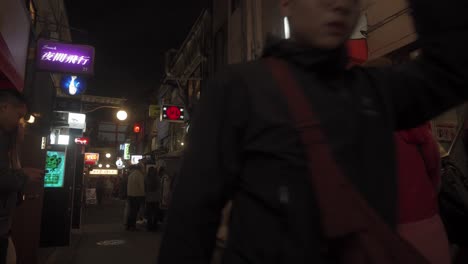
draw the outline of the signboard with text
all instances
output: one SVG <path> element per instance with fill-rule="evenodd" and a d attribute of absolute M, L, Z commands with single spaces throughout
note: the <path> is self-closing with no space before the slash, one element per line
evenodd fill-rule
<path fill-rule="evenodd" d="M 159 110 L 160 110 L 158 105 L 150 105 L 149 108 L 149 117 L 152 118 L 157 118 L 159 115 Z"/>
<path fill-rule="evenodd" d="M 130 144 L 128 143 L 127 142 L 124 146 L 124 160 L 129 160 L 131 159 L 130 150 Z"/>
<path fill-rule="evenodd" d="M 85 153 L 84 158 L 85 164 L 88 165 L 96 165 L 98 163 L 99 159 L 99 153 Z"/>
<path fill-rule="evenodd" d="M 81 75 L 90 75 L 94 74 L 94 61 L 95 51 L 93 47 L 86 45 L 69 44 L 43 39 L 39 39 L 37 45 L 36 65 L 39 70 L 51 72 L 66 73 Z"/>
<path fill-rule="evenodd" d="M 65 166 L 65 152 L 57 151 L 47 151 L 46 164 L 45 174 L 44 181 L 44 187 L 49 188 L 60 188 L 64 186 Z"/>
<path fill-rule="evenodd" d="M 184 122 L 185 118 L 185 108 L 180 106 L 170 105 L 163 105 L 161 113 L 161 121 L 178 122 Z"/>
<path fill-rule="evenodd" d="M 85 193 L 86 199 L 86 204 L 97 204 L 96 188 L 87 188 L 86 191 L 86 195 Z"/>
<path fill-rule="evenodd" d="M 78 145 L 88 145 L 89 143 L 89 138 L 85 137 L 81 137 L 79 138 L 75 138 L 75 143 Z"/>
<path fill-rule="evenodd" d="M 114 169 L 94 169 L 90 171 L 90 175 L 118 175 L 118 170 Z"/>
<path fill-rule="evenodd" d="M 69 128 L 76 129 L 85 129 L 86 127 L 86 116 L 85 114 L 77 113 L 69 113 L 68 116 L 68 122 Z"/>
<path fill-rule="evenodd" d="M 141 155 L 132 155 L 131 158 L 131 164 L 135 165 L 139 163 L 142 158 L 143 160 L 143 156 Z"/>
<path fill-rule="evenodd" d="M 436 138 L 438 141 L 443 142 L 451 142 L 455 139 L 457 132 L 457 127 L 456 123 L 441 123 L 443 124 L 438 124 L 435 126 Z"/>

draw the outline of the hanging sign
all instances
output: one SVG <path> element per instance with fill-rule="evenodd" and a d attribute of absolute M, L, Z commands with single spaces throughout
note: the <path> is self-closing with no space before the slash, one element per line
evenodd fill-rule
<path fill-rule="evenodd" d="M 84 156 L 85 164 L 88 165 L 96 165 L 98 163 L 99 159 L 99 153 L 85 153 Z"/>
<path fill-rule="evenodd" d="M 131 159 L 130 150 L 130 144 L 128 143 L 127 142 L 124 146 L 124 160 L 129 160 Z"/>
<path fill-rule="evenodd" d="M 75 143 L 78 145 L 88 145 L 89 143 L 89 138 L 85 137 L 81 137 L 79 138 L 75 138 Z"/>
<path fill-rule="evenodd" d="M 43 39 L 39 39 L 37 45 L 36 65 L 39 70 L 51 72 L 67 73 L 79 75 L 92 75 L 94 72 L 94 58 L 95 52 L 94 47 L 86 45 L 69 44 Z"/>
<path fill-rule="evenodd" d="M 171 122 L 184 122 L 184 118 L 185 108 L 180 106 L 170 105 L 163 105 L 161 113 L 161 120 L 165 120 Z"/>
<path fill-rule="evenodd" d="M 61 83 L 61 87 L 62 91 L 64 94 L 72 96 L 79 95 L 83 94 L 86 88 L 86 79 L 80 76 L 70 75 L 66 75 L 62 77 Z"/>
<path fill-rule="evenodd" d="M 75 113 L 69 113 L 68 116 L 68 122 L 69 128 L 76 129 L 85 129 L 86 127 L 86 116 L 85 114 Z"/>
<path fill-rule="evenodd" d="M 143 158 L 143 156 L 141 155 L 132 155 L 131 158 L 131 164 L 135 165 L 138 164 L 139 164 L 140 160 L 144 159 Z"/>
<path fill-rule="evenodd" d="M 150 105 L 149 108 L 149 117 L 152 118 L 157 118 L 159 115 L 159 111 L 160 109 L 158 105 Z"/>

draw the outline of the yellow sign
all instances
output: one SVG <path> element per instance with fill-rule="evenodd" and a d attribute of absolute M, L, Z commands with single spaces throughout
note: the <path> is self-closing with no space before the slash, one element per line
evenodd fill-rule
<path fill-rule="evenodd" d="M 152 118 L 158 118 L 160 114 L 160 107 L 157 105 L 150 105 L 149 108 L 149 117 Z"/>
<path fill-rule="evenodd" d="M 85 153 L 84 158 L 85 164 L 90 165 L 95 165 L 99 160 L 99 153 Z"/>

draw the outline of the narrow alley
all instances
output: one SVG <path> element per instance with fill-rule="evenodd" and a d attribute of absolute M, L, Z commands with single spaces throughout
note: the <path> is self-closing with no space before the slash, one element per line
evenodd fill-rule
<path fill-rule="evenodd" d="M 116 1 L 74 0 L 0 0 L 0 264 L 309 264 L 354 263 L 379 264 L 468 264 L 468 63 L 468 0 L 226 0 Z"/>

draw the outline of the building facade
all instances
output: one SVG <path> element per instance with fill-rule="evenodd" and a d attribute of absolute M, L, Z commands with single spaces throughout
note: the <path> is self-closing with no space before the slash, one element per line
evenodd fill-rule
<path fill-rule="evenodd" d="M 162 119 L 162 114 L 155 116 L 149 125 L 151 129 L 148 134 L 151 139 L 152 150 L 160 154 L 179 153 L 182 151 L 185 145 L 185 136 L 189 128 L 190 120 L 199 98 L 206 80 L 210 74 L 212 68 L 209 55 L 211 52 L 212 39 L 211 30 L 211 14 L 205 9 L 194 24 L 190 32 L 181 46 L 177 51 L 169 51 L 166 63 L 166 73 L 158 92 L 158 100 L 157 104 L 161 107 L 165 105 L 174 105 L 184 107 L 184 122 L 173 122 Z"/>
<path fill-rule="evenodd" d="M 26 72 L 26 65 L 30 32 L 33 25 L 33 19 L 27 8 L 26 4 L 21 1 L 8 0 L 0 2 L 0 88 L 15 88 L 22 91 L 24 87 L 24 83 Z"/>
<path fill-rule="evenodd" d="M 48 73 L 36 72 L 35 65 L 35 53 L 36 43 L 39 38 L 51 38 L 71 42 L 71 36 L 68 23 L 68 18 L 63 0 L 5 0 L 0 2 L 0 89 L 13 88 L 23 92 L 30 102 L 29 110 L 36 118 L 36 123 L 29 125 L 26 129 L 24 148 L 21 152 L 21 160 L 23 167 L 29 167 L 44 168 L 45 162 L 45 149 L 42 148 L 44 139 L 49 135 L 51 125 L 53 105 L 56 91 L 58 77 Z M 18 255 L 18 263 L 36 263 L 39 244 L 44 188 L 30 183 L 25 190 L 25 202 L 15 213 L 12 237 L 15 242 Z"/>

